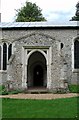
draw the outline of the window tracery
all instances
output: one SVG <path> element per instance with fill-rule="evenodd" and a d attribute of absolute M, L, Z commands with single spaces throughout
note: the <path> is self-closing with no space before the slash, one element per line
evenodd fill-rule
<path fill-rule="evenodd" d="M 0 70 L 7 70 L 7 65 L 8 61 L 10 58 L 12 54 L 12 44 L 9 44 L 9 45 L 5 42 L 1 44 L 0 45 Z"/>

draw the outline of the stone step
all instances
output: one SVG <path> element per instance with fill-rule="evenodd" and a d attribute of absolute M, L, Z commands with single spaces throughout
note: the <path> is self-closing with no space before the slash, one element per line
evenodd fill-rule
<path fill-rule="evenodd" d="M 34 89 L 27 89 L 27 93 L 35 94 L 39 94 L 42 93 L 40 94 L 47 93 L 48 93 L 48 89 L 46 88 L 34 88 L 36 89 L 32 88 Z"/>

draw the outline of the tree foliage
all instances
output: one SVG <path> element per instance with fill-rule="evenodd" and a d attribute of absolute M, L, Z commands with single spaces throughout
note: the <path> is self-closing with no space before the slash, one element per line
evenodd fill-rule
<path fill-rule="evenodd" d="M 21 9 L 17 10 L 16 18 L 16 22 L 28 22 L 33 21 L 31 22 L 38 21 L 46 21 L 46 20 L 43 16 L 41 12 L 43 11 L 34 3 L 28 2 L 27 3 L 26 1 L 25 6 L 21 7 Z"/>
<path fill-rule="evenodd" d="M 73 16 L 71 20 L 74 21 L 79 21 L 79 1 L 76 6 L 76 11 L 75 16 Z"/>

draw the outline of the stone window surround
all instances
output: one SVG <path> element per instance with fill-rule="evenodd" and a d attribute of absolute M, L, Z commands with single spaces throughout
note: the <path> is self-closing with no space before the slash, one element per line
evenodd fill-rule
<path fill-rule="evenodd" d="M 45 47 L 47 46 L 33 46 L 35 47 L 31 46 L 25 46 L 23 47 L 22 48 L 22 88 L 27 88 L 27 70 L 28 60 L 31 54 L 32 56 L 32 53 L 37 52 L 37 51 L 41 53 L 42 53 L 42 54 L 45 58 L 46 59 L 47 73 L 47 88 L 50 88 L 51 80 L 50 76 L 51 78 L 51 69 L 52 55 L 51 57 L 52 53 L 51 55 L 52 49 L 53 48 L 49 46 Z M 43 51 L 48 51 L 46 53 Z M 28 54 L 29 49 L 30 51 Z"/>
<path fill-rule="evenodd" d="M 7 47 L 7 64 L 8 62 L 8 48 L 11 43 L 12 45 L 12 43 L 2 42 L 1 44 L 0 42 L 1 50 L 1 68 L 0 72 L 8 73 L 7 72 L 7 70 L 3 70 L 3 47 L 4 43 L 6 43 Z M 13 52 L 13 46 L 12 48 L 12 52 Z M 14 53 L 12 53 L 12 54 L 13 54 Z"/>
<path fill-rule="evenodd" d="M 71 47 L 72 55 L 72 72 L 77 73 L 78 72 L 79 74 L 79 69 L 75 69 L 74 66 L 74 43 L 78 38 L 79 40 L 79 37 L 74 37 L 72 40 L 72 49 Z"/>

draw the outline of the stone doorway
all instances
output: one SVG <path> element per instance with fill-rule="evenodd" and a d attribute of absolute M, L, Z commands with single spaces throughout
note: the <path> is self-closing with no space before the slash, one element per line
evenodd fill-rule
<path fill-rule="evenodd" d="M 43 77 L 43 69 L 41 65 L 36 65 L 38 66 L 35 66 L 33 74 L 33 83 L 35 87 L 38 86 L 43 86 L 43 82 L 44 78 Z"/>
<path fill-rule="evenodd" d="M 46 87 L 47 85 L 47 70 L 46 59 L 42 53 L 38 51 L 37 51 L 33 53 L 32 53 L 29 58 L 28 60 L 27 73 L 27 86 L 30 87 Z"/>

